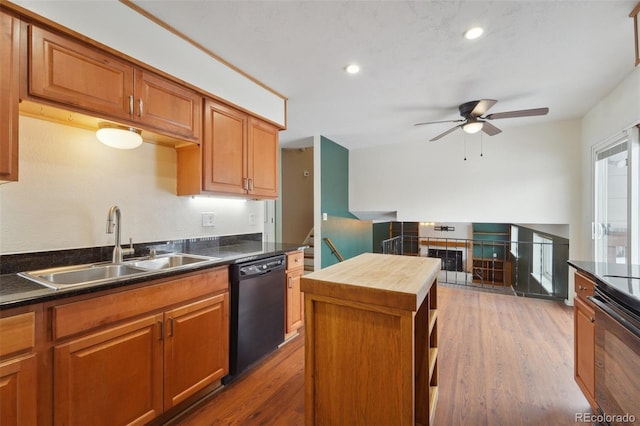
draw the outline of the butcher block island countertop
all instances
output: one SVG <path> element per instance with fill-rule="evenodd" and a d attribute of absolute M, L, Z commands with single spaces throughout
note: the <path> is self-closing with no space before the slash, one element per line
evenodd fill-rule
<path fill-rule="evenodd" d="M 303 277 L 301 287 L 305 295 L 305 416 L 307 425 L 431 425 L 438 395 L 437 340 L 438 331 L 437 298 L 437 278 L 441 265 L 441 259 L 366 253 Z"/>

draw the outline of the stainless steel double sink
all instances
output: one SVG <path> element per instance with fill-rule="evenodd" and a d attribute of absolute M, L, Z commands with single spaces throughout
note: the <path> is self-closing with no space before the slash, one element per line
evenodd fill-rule
<path fill-rule="evenodd" d="M 100 263 L 58 267 L 18 273 L 18 275 L 44 286 L 57 290 L 69 288 L 117 282 L 136 277 L 149 276 L 162 272 L 193 268 L 214 263 L 222 258 L 179 253 L 173 253 L 144 259 L 132 259 L 119 264 L 109 263 Z"/>

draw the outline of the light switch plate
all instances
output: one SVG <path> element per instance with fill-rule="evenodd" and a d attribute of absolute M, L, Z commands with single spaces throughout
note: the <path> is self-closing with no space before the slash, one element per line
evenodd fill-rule
<path fill-rule="evenodd" d="M 215 226 L 215 214 L 212 212 L 203 212 L 202 215 L 202 226 L 205 227 L 211 227 Z"/>

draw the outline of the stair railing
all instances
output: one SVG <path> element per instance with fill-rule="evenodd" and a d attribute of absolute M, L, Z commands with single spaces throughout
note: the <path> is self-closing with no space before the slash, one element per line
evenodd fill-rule
<path fill-rule="evenodd" d="M 323 238 L 323 239 L 327 244 L 331 250 L 332 254 L 334 254 L 340 262 L 344 261 L 344 259 L 343 257 L 332 242 L 328 237 Z"/>

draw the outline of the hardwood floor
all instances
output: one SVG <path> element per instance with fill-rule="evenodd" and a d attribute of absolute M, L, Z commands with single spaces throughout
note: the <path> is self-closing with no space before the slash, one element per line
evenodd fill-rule
<path fill-rule="evenodd" d="M 439 327 L 439 398 L 435 419 L 435 425 L 575 425 L 575 414 L 591 411 L 573 378 L 573 328 L 572 309 L 558 302 L 509 296 L 440 285 L 438 291 Z M 251 371 L 171 424 L 176 425 L 304 425 L 304 336 L 301 335 L 277 351 Z"/>
<path fill-rule="evenodd" d="M 439 347 L 439 398 L 435 420 L 436 425 L 566 425 L 581 424 L 575 422 L 575 413 L 590 412 L 590 406 L 573 379 L 573 313 L 571 308 L 559 302 L 445 287 L 438 288 L 440 324 Z"/>

